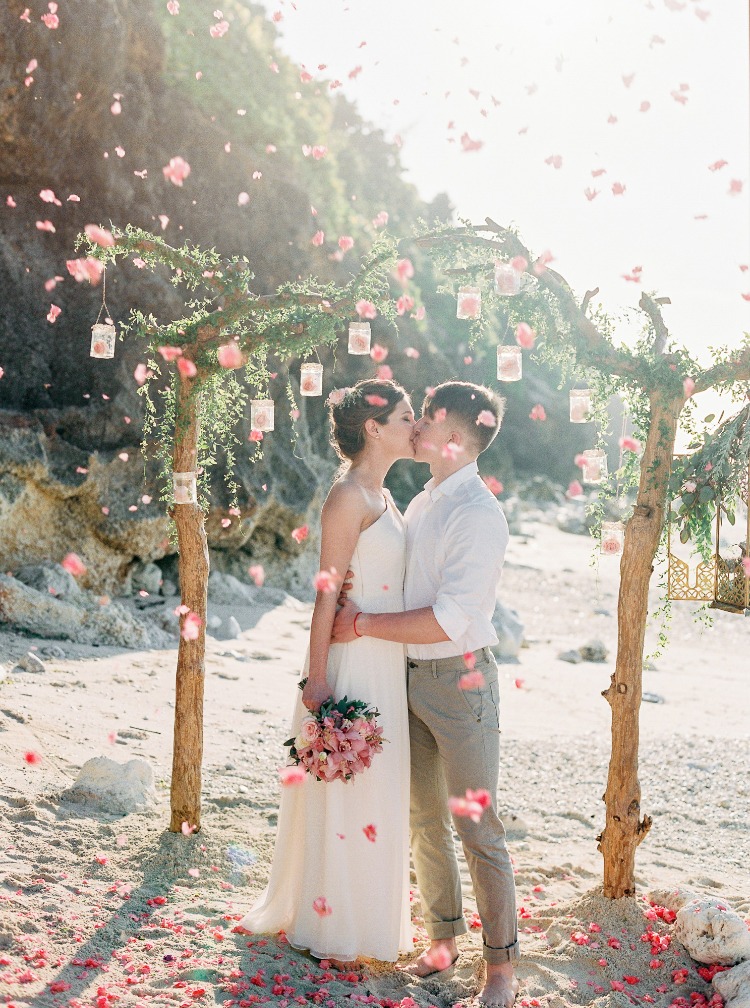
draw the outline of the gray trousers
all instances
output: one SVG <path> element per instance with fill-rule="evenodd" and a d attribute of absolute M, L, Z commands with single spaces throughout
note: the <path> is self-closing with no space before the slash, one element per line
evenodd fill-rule
<path fill-rule="evenodd" d="M 477 670 L 484 674 L 485 684 L 478 690 L 461 690 L 457 681 L 467 670 L 462 656 L 433 660 L 407 659 L 407 673 L 411 758 L 411 843 L 426 930 L 431 939 L 449 938 L 468 931 L 463 912 L 459 869 L 453 842 L 453 826 L 460 837 L 474 889 L 483 930 L 483 957 L 492 965 L 519 959 L 514 878 L 503 827 L 496 810 L 499 769 L 498 665 L 488 647 L 475 652 Z M 447 804 L 448 796 L 463 797 L 468 789 L 486 789 L 493 800 L 477 824 L 467 817 L 451 817 Z"/>

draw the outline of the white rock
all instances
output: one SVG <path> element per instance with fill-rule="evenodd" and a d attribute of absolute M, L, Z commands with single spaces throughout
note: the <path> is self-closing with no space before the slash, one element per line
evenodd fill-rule
<path fill-rule="evenodd" d="M 678 910 L 674 930 L 675 936 L 685 947 L 694 960 L 702 963 L 729 965 L 750 958 L 750 931 L 746 922 L 721 899 L 701 897 L 688 902 Z"/>
<path fill-rule="evenodd" d="M 26 672 L 35 673 L 42 673 L 46 671 L 45 666 L 39 657 L 32 652 L 28 652 L 20 658 L 16 665 L 14 670 L 19 669 Z"/>
<path fill-rule="evenodd" d="M 655 889 L 650 891 L 648 895 L 649 902 L 676 912 L 683 907 L 686 903 L 696 900 L 698 897 L 694 891 L 677 887 L 673 889 Z"/>
<path fill-rule="evenodd" d="M 126 814 L 150 810 L 156 803 L 153 769 L 144 759 L 132 759 L 123 765 L 106 757 L 97 757 L 89 760 L 83 765 L 72 788 L 63 793 L 65 801 L 96 804 L 104 811 L 115 814 Z"/>
<path fill-rule="evenodd" d="M 713 980 L 713 985 L 725 1002 L 725 1008 L 750 1008 L 750 961 L 746 961 L 730 970 L 716 974 Z"/>

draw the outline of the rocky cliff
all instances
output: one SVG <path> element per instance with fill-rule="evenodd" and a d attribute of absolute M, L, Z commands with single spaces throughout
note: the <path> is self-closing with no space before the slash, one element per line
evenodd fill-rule
<path fill-rule="evenodd" d="M 174 553 L 152 456 L 141 452 L 143 406 L 132 374 L 143 353 L 134 341 L 119 342 L 114 361 L 89 358 L 90 328 L 101 310 L 103 287 L 76 283 L 64 266 L 85 223 L 131 223 L 162 233 L 169 243 L 193 242 L 250 258 L 258 293 L 272 291 L 283 280 L 312 273 L 325 279 L 347 275 L 335 242 L 339 234 L 372 235 L 374 218 L 385 209 L 392 232 L 408 236 L 417 220 L 450 214 L 445 197 L 426 207 L 401 177 L 397 150 L 344 99 L 322 86 L 300 84 L 299 73 L 277 50 L 274 26 L 251 4 L 230 0 L 221 7 L 230 27 L 225 37 L 210 37 L 213 4 L 198 1 L 173 18 L 154 0 L 70 0 L 46 23 L 47 5 L 8 0 L 0 8 L 0 368 L 0 565 L 4 571 L 77 552 L 88 564 L 83 586 L 113 595 L 131 592 L 145 564 L 158 561 L 167 580 L 175 580 Z M 274 584 L 305 594 L 315 563 L 315 537 L 302 549 L 290 537 L 291 528 L 315 517 L 336 465 L 326 442 L 324 404 L 310 399 L 295 443 L 286 410 L 277 408 L 277 430 L 265 440 L 261 462 L 239 459 L 241 521 L 222 527 L 229 503 L 218 472 L 207 526 L 214 568 L 244 576 L 249 563 L 264 563 Z M 493 348 L 477 348 L 467 367 L 451 299 L 434 293 L 437 281 L 428 262 L 414 251 L 415 280 L 427 309 L 427 325 L 403 317 L 398 334 L 375 326 L 376 339 L 390 348 L 393 371 L 420 401 L 424 385 L 456 376 L 493 383 Z M 574 448 L 554 376 L 532 367 L 527 381 L 508 389 L 509 410 L 503 435 L 482 468 L 506 481 L 537 469 L 567 483 Z M 164 320 L 181 314 L 181 301 L 165 273 L 151 273 L 130 262 L 107 273 L 105 305 L 116 323 L 136 307 Z M 337 351 L 321 353 L 329 387 L 348 384 L 375 371 L 371 360 L 347 357 L 343 335 Z M 402 465 L 392 476 L 393 489 L 403 504 L 426 476 L 419 467 Z M 176 155 L 190 163 L 192 173 L 181 188 L 168 183 L 161 169 Z M 272 362 L 278 374 L 270 390 L 281 404 L 289 372 L 284 364 Z M 543 431 L 528 420 L 529 408 L 543 402 L 550 418 Z M 325 159 L 305 158 L 303 145 L 326 144 Z M 310 243 L 318 227 L 327 233 L 321 248 Z M 406 345 L 421 350 L 418 362 L 403 355 Z M 52 303 L 62 310 L 54 322 L 46 319 Z M 529 438 L 539 450 L 529 463 Z"/>

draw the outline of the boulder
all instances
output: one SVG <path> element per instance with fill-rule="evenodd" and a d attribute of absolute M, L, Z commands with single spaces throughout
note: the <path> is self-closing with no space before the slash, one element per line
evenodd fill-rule
<path fill-rule="evenodd" d="M 713 985 L 724 1000 L 725 1008 L 750 1008 L 750 961 L 746 961 L 729 970 L 716 974 L 713 979 Z"/>
<path fill-rule="evenodd" d="M 28 652 L 20 658 L 12 671 L 16 671 L 20 670 L 25 672 L 36 673 L 42 673 L 46 670 L 43 661 L 37 655 L 32 652 Z"/>
<path fill-rule="evenodd" d="M 608 655 L 608 650 L 602 641 L 595 639 L 579 647 L 579 651 L 582 659 L 589 662 L 602 663 L 607 661 Z"/>
<path fill-rule="evenodd" d="M 514 662 L 518 660 L 518 655 L 524 636 L 524 628 L 516 611 L 506 606 L 501 602 L 497 600 L 492 619 L 493 626 L 498 636 L 498 643 L 492 647 L 493 653 L 500 662 Z"/>
<path fill-rule="evenodd" d="M 583 660 L 582 656 L 579 650 L 575 649 L 570 650 L 558 653 L 557 658 L 562 661 L 573 664 L 581 663 Z"/>
<path fill-rule="evenodd" d="M 158 565 L 152 562 L 136 562 L 131 571 L 131 583 L 133 591 L 137 592 L 142 590 L 147 592 L 151 595 L 158 595 L 162 582 L 162 572 Z"/>
<path fill-rule="evenodd" d="M 80 594 L 80 589 L 74 576 L 70 573 L 60 564 L 47 561 L 37 564 L 23 566 L 15 574 L 16 579 L 29 587 L 41 592 L 46 592 L 57 598 L 70 598 Z"/>
<path fill-rule="evenodd" d="M 675 937 L 682 943 L 693 959 L 701 963 L 728 965 L 750 958 L 750 932 L 746 922 L 723 901 L 713 897 L 698 897 L 684 904 L 677 912 L 674 929 Z"/>
<path fill-rule="evenodd" d="M 675 913 L 688 903 L 698 898 L 696 892 L 686 889 L 678 888 L 672 889 L 655 889 L 650 891 L 648 895 L 648 899 L 650 903 L 658 906 L 662 906 Z"/>
<path fill-rule="evenodd" d="M 241 628 L 235 617 L 230 615 L 227 619 L 223 620 L 218 627 L 212 630 L 211 635 L 217 640 L 223 641 L 236 639 L 240 637 L 241 633 Z"/>
<path fill-rule="evenodd" d="M 132 759 L 123 765 L 106 757 L 96 757 L 87 761 L 81 769 L 72 787 L 61 796 L 66 802 L 96 805 L 102 811 L 113 814 L 125 815 L 135 812 L 146 812 L 156 805 L 156 796 L 153 771 L 149 763 L 142 759 Z"/>
<path fill-rule="evenodd" d="M 87 592 L 81 592 L 73 604 L 26 586 L 14 578 L 0 574 L 0 621 L 39 637 L 57 639 L 67 639 L 77 643 L 132 648 L 159 646 L 166 641 L 155 624 L 142 622 L 119 603 L 112 602 L 100 606 L 98 599 Z"/>
<path fill-rule="evenodd" d="M 569 534 L 584 535 L 589 533 L 584 503 L 570 502 L 557 510 L 555 516 L 555 523 L 558 529 Z"/>

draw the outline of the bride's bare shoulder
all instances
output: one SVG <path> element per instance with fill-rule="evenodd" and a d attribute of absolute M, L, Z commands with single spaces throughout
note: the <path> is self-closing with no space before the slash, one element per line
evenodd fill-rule
<path fill-rule="evenodd" d="M 324 512 L 340 512 L 353 510 L 359 513 L 365 513 L 369 507 L 369 502 L 362 486 L 354 480 L 349 480 L 345 477 L 336 481 L 331 488 L 324 504 Z"/>

